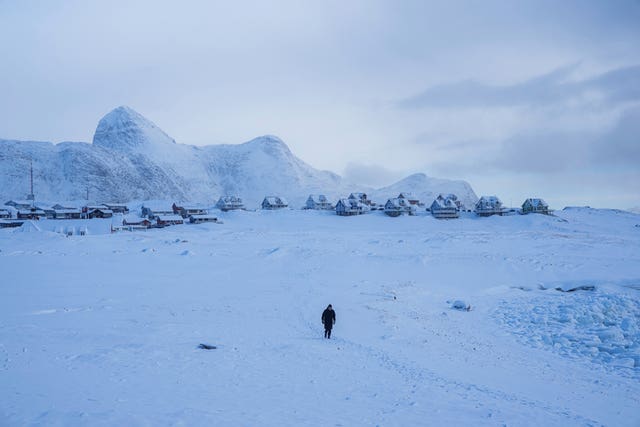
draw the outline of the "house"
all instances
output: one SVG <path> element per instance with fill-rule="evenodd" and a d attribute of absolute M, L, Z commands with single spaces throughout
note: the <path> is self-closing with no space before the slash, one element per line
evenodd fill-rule
<path fill-rule="evenodd" d="M 51 205 L 51 209 L 55 210 L 60 209 L 75 209 L 75 207 L 71 206 L 67 206 L 60 204 L 56 204 L 52 206 Z"/>
<path fill-rule="evenodd" d="M 408 199 L 397 197 L 399 198 L 394 198 L 388 199 L 384 207 L 384 213 L 392 217 L 396 217 L 402 215 L 402 214 L 415 215 L 417 209 L 415 205 L 409 203 Z"/>
<path fill-rule="evenodd" d="M 53 209 L 53 219 L 80 219 L 82 214 L 81 209 L 69 208 L 63 209 Z M 47 212 L 47 210 L 44 211 Z"/>
<path fill-rule="evenodd" d="M 11 218 L 11 214 L 9 211 L 9 210 L 4 209 L 0 209 L 0 219 L 9 219 Z"/>
<path fill-rule="evenodd" d="M 34 202 L 31 200 L 21 200 L 13 201 L 15 200 L 10 200 L 5 203 L 5 206 L 9 206 L 13 207 L 17 210 L 26 210 L 31 208 L 34 207 Z"/>
<path fill-rule="evenodd" d="M 99 208 L 100 207 L 96 207 L 92 208 L 87 208 L 87 210 L 84 214 L 86 218 L 90 219 L 99 218 L 109 218 L 113 217 L 113 211 L 110 210 L 105 207 Z"/>
<path fill-rule="evenodd" d="M 189 222 L 192 224 L 208 223 L 209 222 L 218 223 L 218 219 L 215 216 L 207 214 L 200 214 L 198 215 L 191 215 L 189 218 Z"/>
<path fill-rule="evenodd" d="M 82 217 L 82 213 L 81 209 L 69 206 L 64 206 L 60 204 L 56 204 L 48 208 L 44 208 L 43 210 L 47 219 L 79 219 Z"/>
<path fill-rule="evenodd" d="M 27 209 L 17 209 L 17 219 L 21 219 L 26 220 L 26 219 L 37 220 L 47 217 L 44 211 L 35 207 Z"/>
<path fill-rule="evenodd" d="M 460 210 L 464 210 L 465 208 L 462 202 L 458 199 L 457 195 L 451 193 L 447 194 L 441 193 L 438 196 L 438 198 L 447 199 L 449 199 L 454 202 L 454 203 L 457 207 Z"/>
<path fill-rule="evenodd" d="M 55 209 L 51 208 L 43 208 L 43 210 L 45 213 L 45 217 L 48 219 L 55 219 Z"/>
<path fill-rule="evenodd" d="M 459 213 L 460 207 L 457 202 L 457 197 L 452 194 L 439 194 L 437 198 L 433 202 L 431 205 L 430 210 L 433 216 L 438 219 L 453 219 L 459 217 Z"/>
<path fill-rule="evenodd" d="M 144 206 L 144 204 L 141 208 L 141 215 L 148 218 L 152 220 L 157 216 L 162 215 L 174 215 L 174 210 L 165 207 L 157 206 Z"/>
<path fill-rule="evenodd" d="M 348 199 L 356 201 L 368 206 L 372 206 L 372 201 L 369 199 L 365 193 L 357 192 L 355 193 L 351 193 Z"/>
<path fill-rule="evenodd" d="M 8 219 L 4 220 L 0 220 L 0 228 L 16 228 L 22 226 L 24 222 L 23 220 L 15 220 Z"/>
<path fill-rule="evenodd" d="M 104 206 L 111 211 L 116 214 L 128 214 L 129 210 L 127 206 L 123 204 L 109 203 L 103 203 Z"/>
<path fill-rule="evenodd" d="M 159 215 L 155 217 L 157 227 L 164 227 L 172 225 L 177 225 L 182 224 L 184 223 L 184 219 L 179 215 Z"/>
<path fill-rule="evenodd" d="M 263 199 L 262 205 L 262 209 L 268 210 L 281 209 L 289 207 L 287 201 L 283 198 L 276 196 L 268 196 Z"/>
<path fill-rule="evenodd" d="M 132 229 L 136 229 L 137 228 L 142 229 L 151 228 L 152 224 L 151 220 L 147 218 L 142 218 L 132 215 L 128 215 L 123 218 L 123 226 L 128 227 Z"/>
<path fill-rule="evenodd" d="M 208 210 L 204 208 L 192 206 L 178 206 L 175 202 L 172 206 L 173 212 L 175 214 L 180 214 L 183 218 L 187 218 L 193 215 L 204 215 L 208 214 Z"/>
<path fill-rule="evenodd" d="M 482 196 L 478 201 L 475 206 L 475 211 L 478 216 L 502 215 L 502 203 L 497 196 Z"/>
<path fill-rule="evenodd" d="M 245 209 L 241 198 L 237 196 L 222 196 L 216 204 L 216 208 L 217 208 L 223 211 L 236 210 L 241 209 Z"/>
<path fill-rule="evenodd" d="M 417 206 L 421 206 L 422 205 L 417 197 L 416 197 L 411 193 L 405 192 L 403 192 L 399 194 L 397 198 L 400 199 L 406 200 L 409 204 Z"/>
<path fill-rule="evenodd" d="M 522 206 L 522 213 L 525 214 L 532 213 L 536 213 L 549 214 L 550 213 L 548 204 L 542 199 L 538 198 L 529 198 L 525 200 Z"/>
<path fill-rule="evenodd" d="M 329 202 L 325 195 L 309 195 L 305 205 L 304 209 L 325 210 L 333 210 L 334 206 Z"/>
<path fill-rule="evenodd" d="M 364 214 L 370 210 L 369 206 L 368 206 L 357 200 L 352 198 L 347 199 L 340 199 L 336 205 L 336 208 L 335 208 L 337 215 L 344 216 L 348 216 Z"/>

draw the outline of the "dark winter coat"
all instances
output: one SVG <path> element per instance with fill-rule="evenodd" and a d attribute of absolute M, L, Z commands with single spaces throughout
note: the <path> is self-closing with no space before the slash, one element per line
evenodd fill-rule
<path fill-rule="evenodd" d="M 327 308 L 323 311 L 322 316 L 322 322 L 324 325 L 326 330 L 327 329 L 332 329 L 333 324 L 335 324 L 335 318 L 336 320 L 335 311 Z"/>

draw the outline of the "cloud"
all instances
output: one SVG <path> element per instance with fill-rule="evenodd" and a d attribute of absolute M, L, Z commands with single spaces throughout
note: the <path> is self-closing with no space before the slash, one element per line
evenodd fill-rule
<path fill-rule="evenodd" d="M 491 165 L 497 168 L 515 172 L 536 173 L 543 173 L 584 170 L 599 171 L 615 170 L 622 171 L 640 171 L 640 107 L 634 107 L 624 111 L 611 127 L 600 131 L 539 131 L 523 132 L 505 140 Z"/>
<path fill-rule="evenodd" d="M 636 171 L 640 171 L 640 106 L 624 112 L 620 119 L 613 128 L 596 139 L 590 160 L 593 163 L 602 163 L 605 165 L 623 168 L 628 168 Z"/>
<path fill-rule="evenodd" d="M 577 65 L 573 64 L 516 84 L 506 85 L 492 85 L 472 80 L 462 81 L 434 86 L 416 95 L 400 101 L 397 106 L 407 109 L 438 108 L 471 108 L 494 107 L 543 107 L 575 103 L 579 105 L 606 106 L 632 101 L 640 101 L 640 65 L 619 68 L 585 79 L 576 81 L 571 79 L 572 75 L 577 69 Z"/>

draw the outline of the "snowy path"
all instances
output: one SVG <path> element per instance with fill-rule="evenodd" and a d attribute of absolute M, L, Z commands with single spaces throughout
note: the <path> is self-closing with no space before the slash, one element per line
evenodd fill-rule
<path fill-rule="evenodd" d="M 21 234 L 0 231 L 0 267 L 4 274 L 0 303 L 0 425 L 558 425 L 639 425 L 640 419 L 639 315 L 640 237 L 633 228 L 640 218 L 636 215 L 566 213 L 566 223 L 547 217 L 510 217 L 439 222 L 425 217 L 392 219 L 377 215 L 349 219 L 309 212 L 255 213 L 227 214 L 225 225 L 183 226 L 157 231 L 65 238 L 50 233 Z M 330 302 L 338 311 L 333 340 L 323 340 L 319 313 Z M 553 286 L 598 283 L 596 291 L 559 292 Z M 452 299 L 463 299 L 473 306 L 469 313 L 449 309 Z M 216 345 L 216 350 L 197 349 L 200 342 Z"/>

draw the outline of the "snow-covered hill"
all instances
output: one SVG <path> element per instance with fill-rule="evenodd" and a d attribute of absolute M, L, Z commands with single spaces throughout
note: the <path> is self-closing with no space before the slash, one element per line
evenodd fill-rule
<path fill-rule="evenodd" d="M 279 195 L 288 199 L 293 207 L 300 207 L 310 193 L 322 193 L 334 199 L 354 191 L 372 192 L 372 189 L 345 182 L 341 177 L 331 172 L 317 170 L 296 157 L 282 140 L 274 136 L 261 136 L 243 144 L 227 145 L 194 146 L 177 143 L 156 125 L 129 107 L 123 106 L 111 111 L 99 121 L 92 144 L 77 142 L 60 143 L 0 140 L 0 200 L 23 197 L 29 193 L 29 164 L 33 159 L 34 179 L 34 191 L 38 199 L 55 201 L 85 199 L 88 189 L 90 199 L 98 201 L 123 201 L 157 199 L 165 199 L 182 201 L 213 202 L 221 195 L 236 194 L 243 197 L 248 207 L 257 207 L 265 195 Z M 382 203 L 384 198 L 397 196 L 399 191 L 412 192 L 427 200 L 439 192 L 456 193 L 466 202 L 474 202 L 476 197 L 468 183 L 431 178 L 418 174 L 373 193 Z"/>

